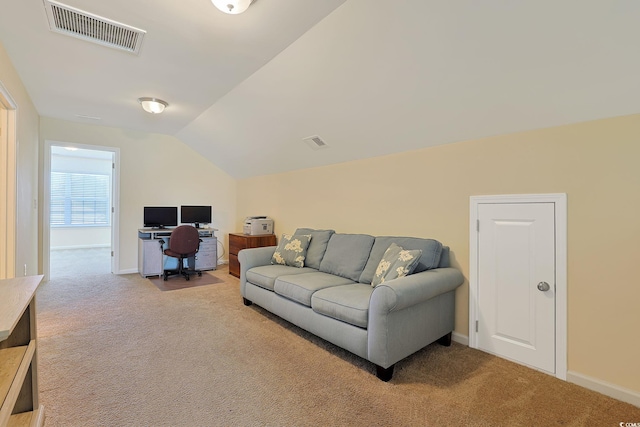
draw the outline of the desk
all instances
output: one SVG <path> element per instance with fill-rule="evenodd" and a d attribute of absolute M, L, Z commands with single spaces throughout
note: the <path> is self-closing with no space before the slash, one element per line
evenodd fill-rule
<path fill-rule="evenodd" d="M 142 277 L 157 276 L 161 276 L 164 268 L 169 269 L 173 269 L 177 268 L 177 259 L 164 256 L 163 250 L 167 248 L 173 228 L 160 229 L 146 228 L 138 229 L 138 270 Z M 198 253 L 194 258 L 187 260 L 190 266 L 195 264 L 195 269 L 200 270 L 215 270 L 217 267 L 217 239 L 215 235 L 216 228 L 198 228 L 201 240 Z"/>

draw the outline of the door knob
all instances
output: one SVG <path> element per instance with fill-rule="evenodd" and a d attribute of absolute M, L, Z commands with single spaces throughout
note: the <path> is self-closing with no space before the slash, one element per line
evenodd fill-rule
<path fill-rule="evenodd" d="M 550 285 L 546 282 L 539 282 L 537 286 L 538 290 L 545 292 L 549 290 L 550 289 Z"/>

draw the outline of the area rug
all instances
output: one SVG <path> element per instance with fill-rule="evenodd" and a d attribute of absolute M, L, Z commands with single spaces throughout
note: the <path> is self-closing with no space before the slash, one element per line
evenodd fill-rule
<path fill-rule="evenodd" d="M 168 291 L 192 288 L 202 286 L 211 285 L 224 282 L 208 272 L 202 272 L 202 276 L 195 275 L 191 275 L 189 280 L 187 280 L 183 277 L 174 276 L 170 276 L 167 281 L 164 281 L 162 277 L 152 277 L 147 279 L 156 286 L 155 287 L 161 291 Z"/>

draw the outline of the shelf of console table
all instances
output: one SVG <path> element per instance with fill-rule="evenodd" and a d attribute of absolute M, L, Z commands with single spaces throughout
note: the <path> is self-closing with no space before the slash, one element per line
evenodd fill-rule
<path fill-rule="evenodd" d="M 38 402 L 36 321 L 35 293 L 42 280 L 43 276 L 30 276 L 17 278 L 0 280 L 0 427 L 11 426 L 42 426 L 44 422 L 44 409 Z"/>

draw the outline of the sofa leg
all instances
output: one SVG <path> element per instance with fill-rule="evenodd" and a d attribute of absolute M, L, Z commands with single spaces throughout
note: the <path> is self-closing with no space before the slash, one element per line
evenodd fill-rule
<path fill-rule="evenodd" d="M 248 300 L 248 299 L 243 297 L 243 304 L 246 306 L 250 306 L 252 305 L 252 301 Z"/>
<path fill-rule="evenodd" d="M 382 381 L 387 382 L 392 379 L 393 374 L 395 365 L 391 365 L 390 367 L 386 368 L 376 365 L 376 372 L 377 378 L 381 380 Z"/>
<path fill-rule="evenodd" d="M 437 340 L 438 343 L 444 346 L 450 346 L 452 341 L 452 332 L 449 333 L 442 337 Z"/>

